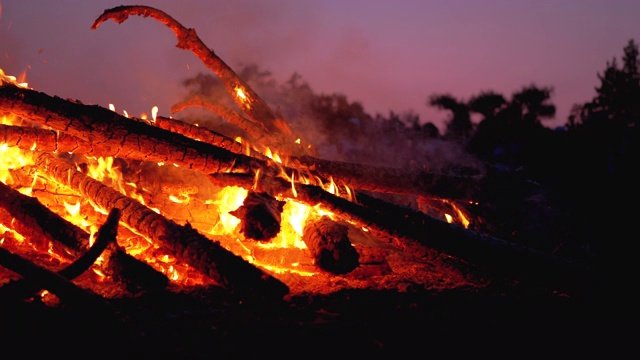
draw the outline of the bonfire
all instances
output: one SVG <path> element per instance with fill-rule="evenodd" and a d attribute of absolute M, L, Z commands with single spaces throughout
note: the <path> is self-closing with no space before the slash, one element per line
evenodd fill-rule
<path fill-rule="evenodd" d="M 388 289 L 401 291 L 409 285 L 445 289 L 486 286 L 486 279 L 469 278 L 469 267 L 487 266 L 515 277 L 567 285 L 584 269 L 576 264 L 472 230 L 473 218 L 464 206 L 472 203 L 482 177 L 435 173 L 423 170 L 379 167 L 327 160 L 317 155 L 314 145 L 293 132 L 287 120 L 280 116 L 191 30 L 158 9 L 145 6 L 122 6 L 108 9 L 93 22 L 92 30 L 109 20 L 121 23 L 133 15 L 149 17 L 171 28 L 178 40 L 177 48 L 190 51 L 221 79 L 235 109 L 196 95 L 175 104 L 169 117 L 152 108 L 151 116 L 135 117 L 117 113 L 114 106 L 107 108 L 40 93 L 14 77 L 2 73 L 0 91 L 0 188 L 0 271 L 2 296 L 43 301 L 52 306 L 127 297 L 152 289 L 179 291 L 216 286 L 244 299 L 266 297 L 278 300 L 307 293 L 326 294 L 343 289 Z M 180 111 L 195 107 L 210 111 L 245 131 L 247 138 L 229 138 L 223 134 L 179 119 Z M 413 207 L 384 200 L 379 194 L 409 196 Z"/>

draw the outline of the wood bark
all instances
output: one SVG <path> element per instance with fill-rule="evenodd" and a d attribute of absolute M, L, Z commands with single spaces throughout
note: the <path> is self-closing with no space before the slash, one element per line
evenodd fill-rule
<path fill-rule="evenodd" d="M 182 226 L 166 218 L 138 202 L 76 170 L 72 165 L 53 155 L 46 153 L 39 153 L 36 157 L 36 166 L 45 170 L 47 175 L 87 197 L 94 203 L 107 211 L 115 207 L 122 211 L 122 221 L 196 269 L 214 280 L 219 284 L 238 296 L 266 296 L 280 298 L 289 292 L 286 285 L 225 249 L 218 243 L 209 239 L 188 225 Z"/>
<path fill-rule="evenodd" d="M 249 147 L 249 145 L 241 143 L 222 134 L 216 132 L 207 128 L 190 124 L 178 119 L 168 118 L 161 116 L 156 116 L 156 118 L 151 124 L 160 128 L 189 137 L 190 138 L 210 144 L 230 151 L 236 154 L 243 154 L 262 159 L 267 161 L 267 157 Z"/>
<path fill-rule="evenodd" d="M 0 206 L 15 219 L 14 226 L 18 227 L 22 235 L 27 237 L 36 236 L 41 236 L 51 241 L 55 241 L 65 246 L 65 249 L 76 256 L 80 256 L 89 246 L 90 235 L 85 231 L 74 225 L 53 212 L 39 202 L 38 199 L 27 196 L 0 182 Z"/>
<path fill-rule="evenodd" d="M 240 232 L 247 238 L 260 241 L 268 241 L 275 237 L 280 231 L 281 227 L 281 215 L 284 208 L 285 202 L 276 199 L 267 193 L 250 190 L 243 203 L 239 208 L 228 213 L 241 220 L 240 227 Z"/>
<path fill-rule="evenodd" d="M 13 218 L 12 227 L 25 237 L 32 238 L 42 237 L 63 246 L 65 251 L 75 257 L 74 263 L 76 268 L 84 263 L 78 263 L 79 259 L 88 256 L 87 252 L 94 252 L 98 249 L 95 245 L 90 248 L 90 234 L 61 217 L 42 204 L 38 199 L 22 194 L 16 190 L 0 182 L 0 207 Z M 108 250 L 102 249 L 99 253 L 105 252 L 106 261 L 101 270 L 116 281 L 126 285 L 130 288 L 134 285 L 148 287 L 163 288 L 168 284 L 168 279 L 145 263 L 124 252 L 116 243 L 110 245 Z M 114 232 L 118 221 L 114 223 L 116 214 L 111 214 L 105 223 L 102 232 Z M 61 274 L 67 278 L 74 278 L 80 274 L 73 267 L 68 270 L 71 274 Z M 126 274 L 135 275 L 128 278 Z M 121 218 L 118 212 L 117 219 Z M 119 210 L 114 208 L 112 212 Z"/>
<path fill-rule="evenodd" d="M 4 111 L 39 124 L 75 137 L 90 144 L 94 148 L 106 151 L 105 156 L 110 156 L 156 162 L 174 163 L 185 168 L 205 173 L 249 171 L 253 168 L 260 168 L 264 164 L 254 164 L 254 159 L 248 156 L 234 153 L 225 149 L 189 138 L 145 123 L 127 118 L 100 106 L 91 106 L 54 97 L 36 91 L 3 84 L 0 88 L 0 111 Z M 32 146 L 34 143 L 19 141 L 20 146 Z M 36 141 L 36 150 L 40 150 Z"/>
<path fill-rule="evenodd" d="M 104 251 L 110 243 L 115 243 L 117 234 L 117 227 L 120 214 L 118 209 L 113 209 L 106 221 L 101 227 L 95 242 L 92 246 L 72 263 L 55 273 L 61 276 L 65 279 L 72 280 L 79 276 L 88 269 Z M 9 296 L 23 299 L 31 296 L 39 290 L 38 284 L 28 281 L 23 278 L 0 287 L 0 297 L 5 297 Z M 45 284 L 44 288 L 48 288 Z"/>
<path fill-rule="evenodd" d="M 320 268 L 335 274 L 347 274 L 359 266 L 359 254 L 350 242 L 348 235 L 348 227 L 333 220 L 327 216 L 323 216 L 306 223 L 303 232 L 303 240 L 307 246 L 316 265 Z"/>

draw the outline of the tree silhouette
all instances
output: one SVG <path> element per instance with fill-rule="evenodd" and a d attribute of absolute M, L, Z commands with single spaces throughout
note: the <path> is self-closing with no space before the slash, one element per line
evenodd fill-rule
<path fill-rule="evenodd" d="M 463 102 L 458 100 L 449 94 L 434 94 L 429 99 L 427 104 L 436 108 L 449 111 L 452 113 L 452 117 L 446 124 L 445 138 L 454 140 L 464 142 L 470 137 L 473 130 L 473 126 L 468 106 Z"/>
<path fill-rule="evenodd" d="M 540 88 L 533 84 L 524 87 L 519 91 L 513 94 L 512 97 L 511 104 L 518 106 L 522 112 L 521 120 L 524 126 L 541 126 L 541 120 L 544 119 L 554 118 L 556 111 L 556 106 L 549 102 L 554 89 L 547 87 Z"/>
<path fill-rule="evenodd" d="M 606 63 L 606 68 L 598 77 L 600 81 L 600 85 L 596 87 L 596 97 L 583 105 L 575 105 L 571 114 L 567 127 L 574 129 L 581 126 L 595 127 L 601 131 L 616 132 L 632 126 L 640 126 L 640 82 L 638 46 L 632 38 L 624 48 L 623 64 L 621 69 L 615 57 Z"/>
<path fill-rule="evenodd" d="M 507 101 L 504 96 L 493 91 L 489 90 L 490 91 L 484 91 L 477 95 L 471 97 L 468 103 L 468 106 L 471 111 L 481 114 L 485 118 L 482 120 L 490 120 L 494 118 L 497 114 L 507 103 Z"/>

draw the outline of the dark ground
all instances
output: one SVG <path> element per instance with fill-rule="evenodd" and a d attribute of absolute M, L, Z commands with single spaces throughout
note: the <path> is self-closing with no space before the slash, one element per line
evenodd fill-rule
<path fill-rule="evenodd" d="M 609 307 L 616 302 L 599 299 L 578 299 L 514 285 L 507 287 L 491 287 L 479 290 L 463 289 L 437 291 L 409 288 L 405 291 L 346 290 L 328 295 L 299 296 L 281 302 L 264 300 L 238 301 L 226 291 L 216 287 L 178 294 L 167 291 L 113 300 L 105 304 L 86 304 L 79 306 L 46 307 L 40 302 L 4 304 L 0 313 L 2 358 L 46 358 L 53 356 L 65 358 L 212 359 L 271 357 L 286 358 L 323 358 L 348 356 L 386 358 L 418 357 L 455 358 L 468 355 L 513 358 L 626 358 L 625 352 L 637 353 L 638 320 Z"/>

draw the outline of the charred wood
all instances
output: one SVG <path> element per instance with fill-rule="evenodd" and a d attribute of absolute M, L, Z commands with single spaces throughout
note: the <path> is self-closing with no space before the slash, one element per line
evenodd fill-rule
<path fill-rule="evenodd" d="M 37 150 L 45 152 L 73 153 L 82 154 L 88 156 L 113 156 L 117 154 L 112 146 L 105 144 L 89 142 L 68 134 L 38 127 L 31 127 L 8 125 L 0 124 L 0 139 L 3 139 L 7 146 L 15 146 L 25 150 Z"/>
<path fill-rule="evenodd" d="M 448 199 L 472 200 L 480 187 L 481 176 L 460 176 L 423 171 L 373 166 L 337 161 L 331 161 L 309 156 L 290 158 L 289 166 L 299 170 L 305 170 L 324 179 L 333 179 L 354 189 L 375 192 L 417 195 L 423 195 Z"/>
<path fill-rule="evenodd" d="M 122 221 L 204 274 L 232 292 L 241 296 L 271 296 L 280 298 L 288 293 L 287 286 L 224 248 L 220 244 L 209 239 L 188 225 L 182 226 L 148 208 L 137 201 L 128 197 L 99 181 L 93 179 L 78 171 L 67 162 L 51 154 L 41 153 L 36 158 L 36 164 L 57 181 L 77 191 L 103 209 L 119 208 L 122 212 Z"/>
<path fill-rule="evenodd" d="M 272 196 L 264 192 L 256 192 L 251 189 L 239 208 L 228 213 L 241 220 L 240 227 L 240 232 L 246 237 L 254 240 L 263 241 L 269 241 L 279 233 L 281 228 L 281 216 L 285 202 L 277 200 Z"/>
<path fill-rule="evenodd" d="M 56 295 L 61 299 L 75 306 L 83 306 L 81 307 L 105 305 L 103 299 L 99 296 L 77 286 L 63 276 L 37 265 L 1 247 L 0 248 L 0 265 L 19 274 L 27 281 L 33 283 L 35 287 L 47 289 Z M 3 296 L 0 299 L 8 299 Z"/>
<path fill-rule="evenodd" d="M 262 169 L 273 175 L 282 173 L 296 174 L 296 178 L 319 178 L 326 183 L 330 179 L 354 189 L 390 193 L 422 195 L 452 199 L 471 199 L 479 186 L 479 178 L 363 165 L 319 159 L 310 156 L 292 157 L 289 166 L 284 167 L 271 161 L 240 154 L 163 129 L 121 116 L 107 109 L 65 100 L 38 92 L 4 84 L 0 89 L 0 109 L 82 140 L 84 144 L 66 136 L 61 137 L 63 144 L 50 132 L 42 149 L 37 141 L 30 141 L 33 137 L 22 139 L 18 130 L 11 129 L 10 142 L 25 149 L 41 150 L 54 148 L 68 150 L 81 154 L 82 149 L 89 154 L 109 156 L 155 162 L 171 162 L 185 168 L 207 174 L 223 172 L 252 173 Z M 33 134 L 32 130 L 24 134 Z"/>
<path fill-rule="evenodd" d="M 181 134 L 190 138 L 210 144 L 230 151 L 237 154 L 243 154 L 262 159 L 267 160 L 266 156 L 237 141 L 222 134 L 216 132 L 207 128 L 190 124 L 178 119 L 168 118 L 161 116 L 156 116 L 155 120 L 151 123 L 155 126 L 172 132 Z"/>
<path fill-rule="evenodd" d="M 347 274 L 359 266 L 359 254 L 350 242 L 348 235 L 348 227 L 333 220 L 327 216 L 322 216 L 319 219 L 307 222 L 304 228 L 303 235 L 303 240 L 307 246 L 316 265 L 322 269 L 335 274 Z"/>
<path fill-rule="evenodd" d="M 87 270 L 93 265 L 98 257 L 102 254 L 109 244 L 115 243 L 117 234 L 117 226 L 120 215 L 119 210 L 114 209 L 100 229 L 95 243 L 83 254 L 72 263 L 57 272 L 57 274 L 68 280 L 72 280 L 79 276 Z M 22 298 L 26 298 L 31 296 L 39 290 L 37 284 L 22 279 L 14 281 L 0 287 L 0 298 L 11 296 Z"/>
<path fill-rule="evenodd" d="M 222 148 L 202 142 L 138 121 L 127 118 L 105 108 L 95 105 L 91 106 L 55 97 L 39 92 L 10 85 L 1 85 L 0 90 L 0 111 L 5 111 L 28 120 L 75 137 L 90 144 L 92 153 L 96 155 L 98 150 L 106 151 L 105 155 L 156 162 L 170 162 L 189 169 L 205 173 L 247 171 L 264 166 L 264 164 L 254 164 L 254 159 L 248 156 L 234 153 Z M 19 146 L 33 146 L 33 143 L 20 141 Z M 34 150 L 39 150 L 37 142 Z"/>
<path fill-rule="evenodd" d="M 535 249 L 469 230 L 463 227 L 437 219 L 418 211 L 396 205 L 397 211 L 393 211 L 394 205 L 390 204 L 374 209 L 363 206 L 332 194 L 317 186 L 301 184 L 296 184 L 296 194 L 293 193 L 290 183 L 281 179 L 271 178 L 260 181 L 264 186 L 269 188 L 269 192 L 314 206 L 318 204 L 345 220 L 362 226 L 400 242 L 400 246 L 412 247 L 412 243 L 418 243 L 428 248 L 465 261 L 497 275 L 533 281 L 539 285 L 554 285 L 563 287 L 567 290 L 579 291 L 582 286 L 589 286 L 581 280 L 593 281 L 592 272 L 589 266 L 572 260 L 554 256 Z M 240 174 L 217 174 L 210 176 L 213 182 L 250 188 L 255 180 Z"/>
<path fill-rule="evenodd" d="M 65 251 L 76 258 L 70 268 L 66 268 L 62 274 L 65 278 L 72 279 L 80 275 L 90 264 L 86 264 L 87 259 L 91 259 L 94 254 L 96 258 L 104 251 L 107 260 L 101 269 L 115 280 L 130 287 L 132 283 L 142 286 L 165 287 L 169 279 L 145 263 L 133 257 L 120 249 L 116 242 L 112 243 L 103 241 L 99 245 L 97 240 L 95 245 L 90 247 L 90 234 L 64 219 L 46 207 L 37 199 L 23 194 L 0 182 L 0 207 L 13 218 L 12 225 L 21 235 L 30 238 L 42 237 L 62 245 Z M 117 221 L 120 217 L 119 210 L 114 208 L 100 231 L 97 238 L 103 237 L 116 232 Z"/>
<path fill-rule="evenodd" d="M 0 181 L 0 207 L 9 213 L 15 220 L 15 226 L 19 229 L 23 236 L 31 237 L 30 235 L 42 236 L 52 241 L 56 241 L 64 245 L 66 250 L 77 256 L 83 253 L 89 246 L 89 234 L 56 214 L 43 205 L 35 198 L 24 195 L 5 184 Z"/>

